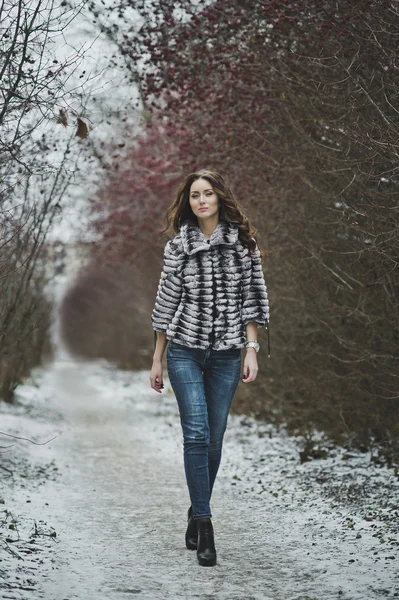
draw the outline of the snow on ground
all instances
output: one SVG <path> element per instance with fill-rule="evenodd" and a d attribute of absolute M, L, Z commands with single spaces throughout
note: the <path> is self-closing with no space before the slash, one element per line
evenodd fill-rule
<path fill-rule="evenodd" d="M 0 473 L 6 521 L 1 531 L 0 589 L 4 598 L 59 600 L 111 600 L 130 597 L 147 599 L 256 600 L 327 600 L 335 598 L 349 600 L 399 597 L 399 579 L 397 574 L 399 482 L 393 471 L 370 462 L 370 456 L 336 449 L 329 458 L 300 464 L 297 441 L 271 426 L 243 416 L 230 416 L 221 469 L 215 487 L 212 506 L 219 565 L 211 569 L 198 566 L 195 553 L 184 547 L 185 514 L 189 504 L 184 477 L 180 425 L 175 400 L 167 381 L 162 396 L 149 389 L 149 372 L 122 372 L 106 364 L 78 364 L 65 358 L 34 372 L 30 380 L 18 389 L 18 404 L 3 411 L 1 429 L 40 441 L 56 438 L 42 447 L 19 441 L 3 454 L 3 466 L 13 469 L 13 478 L 5 471 Z M 2 447 L 11 441 L 1 437 Z M 14 517 L 15 529 L 8 529 Z"/>

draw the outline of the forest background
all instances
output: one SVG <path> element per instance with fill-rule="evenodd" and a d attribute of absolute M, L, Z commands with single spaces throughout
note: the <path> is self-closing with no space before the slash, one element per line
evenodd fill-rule
<path fill-rule="evenodd" d="M 86 246 L 87 263 L 64 300 L 61 313 L 64 338 L 70 350 L 85 358 L 104 358 L 130 369 L 150 368 L 153 339 L 150 318 L 162 263 L 162 250 L 167 237 L 160 235 L 163 216 L 183 175 L 198 168 L 217 169 L 228 178 L 243 209 L 257 229 L 264 255 L 264 270 L 270 298 L 272 357 L 260 354 L 260 372 L 256 383 L 239 386 L 233 409 L 276 424 L 304 437 L 303 459 L 323 455 L 330 441 L 372 451 L 376 459 L 399 464 L 398 345 L 398 154 L 399 126 L 398 80 L 399 2 L 363 0 L 340 3 L 324 0 L 222 2 L 153 0 L 107 3 L 55 4 L 38 2 L 14 2 L 7 16 L 14 28 L 2 29 L 2 47 L 6 62 L 0 74 L 4 104 L 0 116 L 2 130 L 2 195 L 0 396 L 7 401 L 32 367 L 51 353 L 49 338 L 52 308 L 48 298 L 50 245 L 48 237 L 54 222 L 62 217 L 65 196 L 86 198 L 90 241 Z M 50 67 L 40 56 L 50 56 L 43 42 L 57 23 L 62 32 L 83 8 L 90 17 L 91 28 L 107 37 L 113 49 L 108 65 L 122 65 L 126 84 L 137 91 L 134 102 L 112 108 L 106 115 L 90 111 L 96 96 L 90 77 L 79 68 L 82 50 Z M 84 81 L 68 87 L 72 71 Z M 107 135 L 90 135 L 108 123 Z M 266 331 L 258 330 L 262 348 L 266 347 Z M 91 189 L 76 184 L 89 179 Z M 92 171 L 99 173 L 94 186 Z"/>

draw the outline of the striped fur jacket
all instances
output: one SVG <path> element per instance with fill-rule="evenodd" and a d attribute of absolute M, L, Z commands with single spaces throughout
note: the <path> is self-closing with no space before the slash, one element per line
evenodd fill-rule
<path fill-rule="evenodd" d="M 197 224 L 185 220 L 175 238 L 167 242 L 164 251 L 164 261 L 154 308 L 151 316 L 152 328 L 165 333 L 168 339 L 189 347 L 206 349 L 211 346 L 214 350 L 222 350 L 245 347 L 246 338 L 245 325 L 250 322 L 255 322 L 260 326 L 266 326 L 268 333 L 268 353 L 270 357 L 269 316 L 269 301 L 262 268 L 259 249 L 257 247 L 252 257 L 247 247 L 238 239 L 238 226 L 220 220 L 208 242 Z"/>

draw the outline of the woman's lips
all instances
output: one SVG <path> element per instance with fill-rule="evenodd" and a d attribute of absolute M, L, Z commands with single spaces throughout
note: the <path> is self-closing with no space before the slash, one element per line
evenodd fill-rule
<path fill-rule="evenodd" d="M 202 207 L 204 208 L 200 208 L 199 211 L 203 212 L 201 211 L 205 211 L 209 208 L 205 207 Z"/>

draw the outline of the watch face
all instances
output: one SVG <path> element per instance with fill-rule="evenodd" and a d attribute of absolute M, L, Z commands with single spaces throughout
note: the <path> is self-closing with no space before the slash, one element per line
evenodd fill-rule
<path fill-rule="evenodd" d="M 254 348 L 256 352 L 258 352 L 260 347 L 259 343 L 255 342 L 250 342 L 245 346 L 248 348 Z"/>

